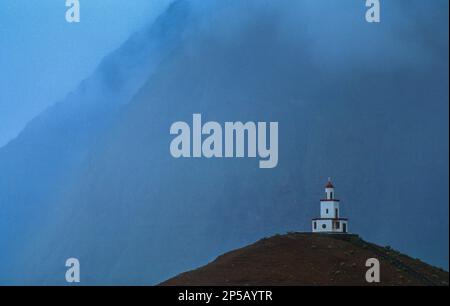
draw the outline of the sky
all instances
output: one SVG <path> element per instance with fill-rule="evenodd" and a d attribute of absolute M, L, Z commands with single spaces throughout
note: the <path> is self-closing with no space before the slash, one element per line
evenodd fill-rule
<path fill-rule="evenodd" d="M 317 216 L 324 181 L 330 176 L 337 185 L 352 232 L 374 243 L 390 246 L 448 270 L 448 0 L 407 0 L 383 1 L 382 23 L 377 26 L 364 21 L 364 0 L 226 0 L 195 0 L 179 3 L 163 14 L 153 31 L 145 31 L 111 54 L 132 32 L 152 19 L 160 7 L 153 1 L 82 0 L 81 24 L 69 25 L 64 20 L 65 8 L 54 8 L 55 1 L 33 2 L 30 9 L 27 1 L 7 1 L 0 4 L 0 41 L 0 135 L 15 135 L 31 117 L 74 90 L 74 94 L 29 127 L 15 143 L 0 150 L 0 238 L 23 244 L 17 232 L 30 233 L 24 250 L 0 244 L 21 271 L 47 274 L 58 270 L 64 256 L 80 255 L 95 280 L 107 274 L 110 281 L 137 282 L 136 272 L 143 283 L 199 266 L 223 252 L 275 233 L 310 229 L 310 219 Z M 189 121 L 195 111 L 204 114 L 206 120 L 280 121 L 280 163 L 272 172 L 259 172 L 253 160 L 174 160 L 168 152 L 170 124 L 177 120 Z M 139 87 L 139 93 L 121 102 L 129 103 L 116 115 L 112 98 L 131 90 Z M 95 82 L 77 89 L 80 80 L 90 75 L 103 57 L 109 54 L 108 61 L 93 74 Z M 153 67 L 160 53 L 171 57 Z M 109 113 L 113 123 L 106 129 L 101 128 Z M 39 14 L 36 3 L 46 3 L 45 13 Z M 3 267 L 9 268 L 8 260 L 0 260 L 0 277 Z M 93 100 L 99 107 L 85 108 Z M 159 264 L 141 266 L 144 260 Z M 80 110 L 71 106 L 80 100 Z M 171 267 L 172 261 L 179 264 L 178 268 Z"/>
<path fill-rule="evenodd" d="M 170 0 L 133 0 L 133 6 L 122 0 L 80 0 L 81 22 L 69 24 L 65 19 L 66 9 L 65 0 L 41 0 L 37 1 L 17 0 L 1 0 L 0 5 L 0 147 L 16 136 L 30 120 L 49 106 L 62 99 L 84 79 L 91 75 L 103 57 L 121 45 L 132 33 L 151 21 Z"/>

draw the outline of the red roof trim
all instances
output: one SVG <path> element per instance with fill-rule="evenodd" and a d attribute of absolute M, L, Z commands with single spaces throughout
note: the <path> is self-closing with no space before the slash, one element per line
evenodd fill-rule
<path fill-rule="evenodd" d="M 314 218 L 311 220 L 315 221 L 322 220 L 327 220 L 342 221 L 348 221 L 348 218 Z"/>

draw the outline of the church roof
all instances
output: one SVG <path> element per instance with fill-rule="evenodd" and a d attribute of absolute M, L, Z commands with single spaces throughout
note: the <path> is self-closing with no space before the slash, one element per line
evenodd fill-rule
<path fill-rule="evenodd" d="M 328 181 L 327 186 L 326 184 L 325 188 L 334 188 L 333 183 L 332 185 L 331 181 Z"/>

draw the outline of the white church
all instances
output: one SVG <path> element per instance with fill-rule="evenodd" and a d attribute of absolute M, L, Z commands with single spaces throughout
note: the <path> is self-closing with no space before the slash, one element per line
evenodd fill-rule
<path fill-rule="evenodd" d="M 326 199 L 320 200 L 320 218 L 314 218 L 312 221 L 312 233 L 348 233 L 348 219 L 340 217 L 340 200 L 335 198 L 335 190 L 330 178 L 325 188 Z"/>

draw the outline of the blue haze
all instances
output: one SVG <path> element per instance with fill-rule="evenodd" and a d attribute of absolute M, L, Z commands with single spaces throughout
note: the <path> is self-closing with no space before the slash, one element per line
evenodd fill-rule
<path fill-rule="evenodd" d="M 16 139 L 0 150 L 0 283 L 37 284 L 64 284 L 64 260 L 69 257 L 79 257 L 83 266 L 83 282 L 90 284 L 153 284 L 186 270 L 206 263 L 222 253 L 269 235 L 293 230 L 306 231 L 310 229 L 310 219 L 318 214 L 318 204 L 326 177 L 333 176 L 343 207 L 343 213 L 350 218 L 350 230 L 373 242 L 390 245 L 410 255 L 448 269 L 448 1 L 421 1 L 400 0 L 383 2 L 382 24 L 375 25 L 364 22 L 364 1 L 305 0 L 213 1 L 180 0 L 175 2 L 149 26 L 145 27 L 103 60 L 94 73 L 61 102 L 51 107 L 34 119 Z M 204 120 L 225 121 L 280 121 L 280 151 L 278 168 L 268 171 L 259 169 L 255 159 L 208 160 L 204 159 L 175 160 L 169 154 L 169 127 L 173 121 L 190 121 L 193 113 L 202 113 Z"/>
<path fill-rule="evenodd" d="M 171 0 L 133 0 L 131 6 L 127 1 L 117 0 L 80 0 L 81 14 L 81 22 L 77 24 L 70 24 L 65 21 L 66 0 L 42 0 L 38 1 L 18 0 L 1 0 L 0 5 L 0 147 L 17 136 L 28 122 L 47 107 L 60 100 L 82 80 L 91 74 L 104 56 L 118 47 L 138 28 L 151 22 Z"/>

